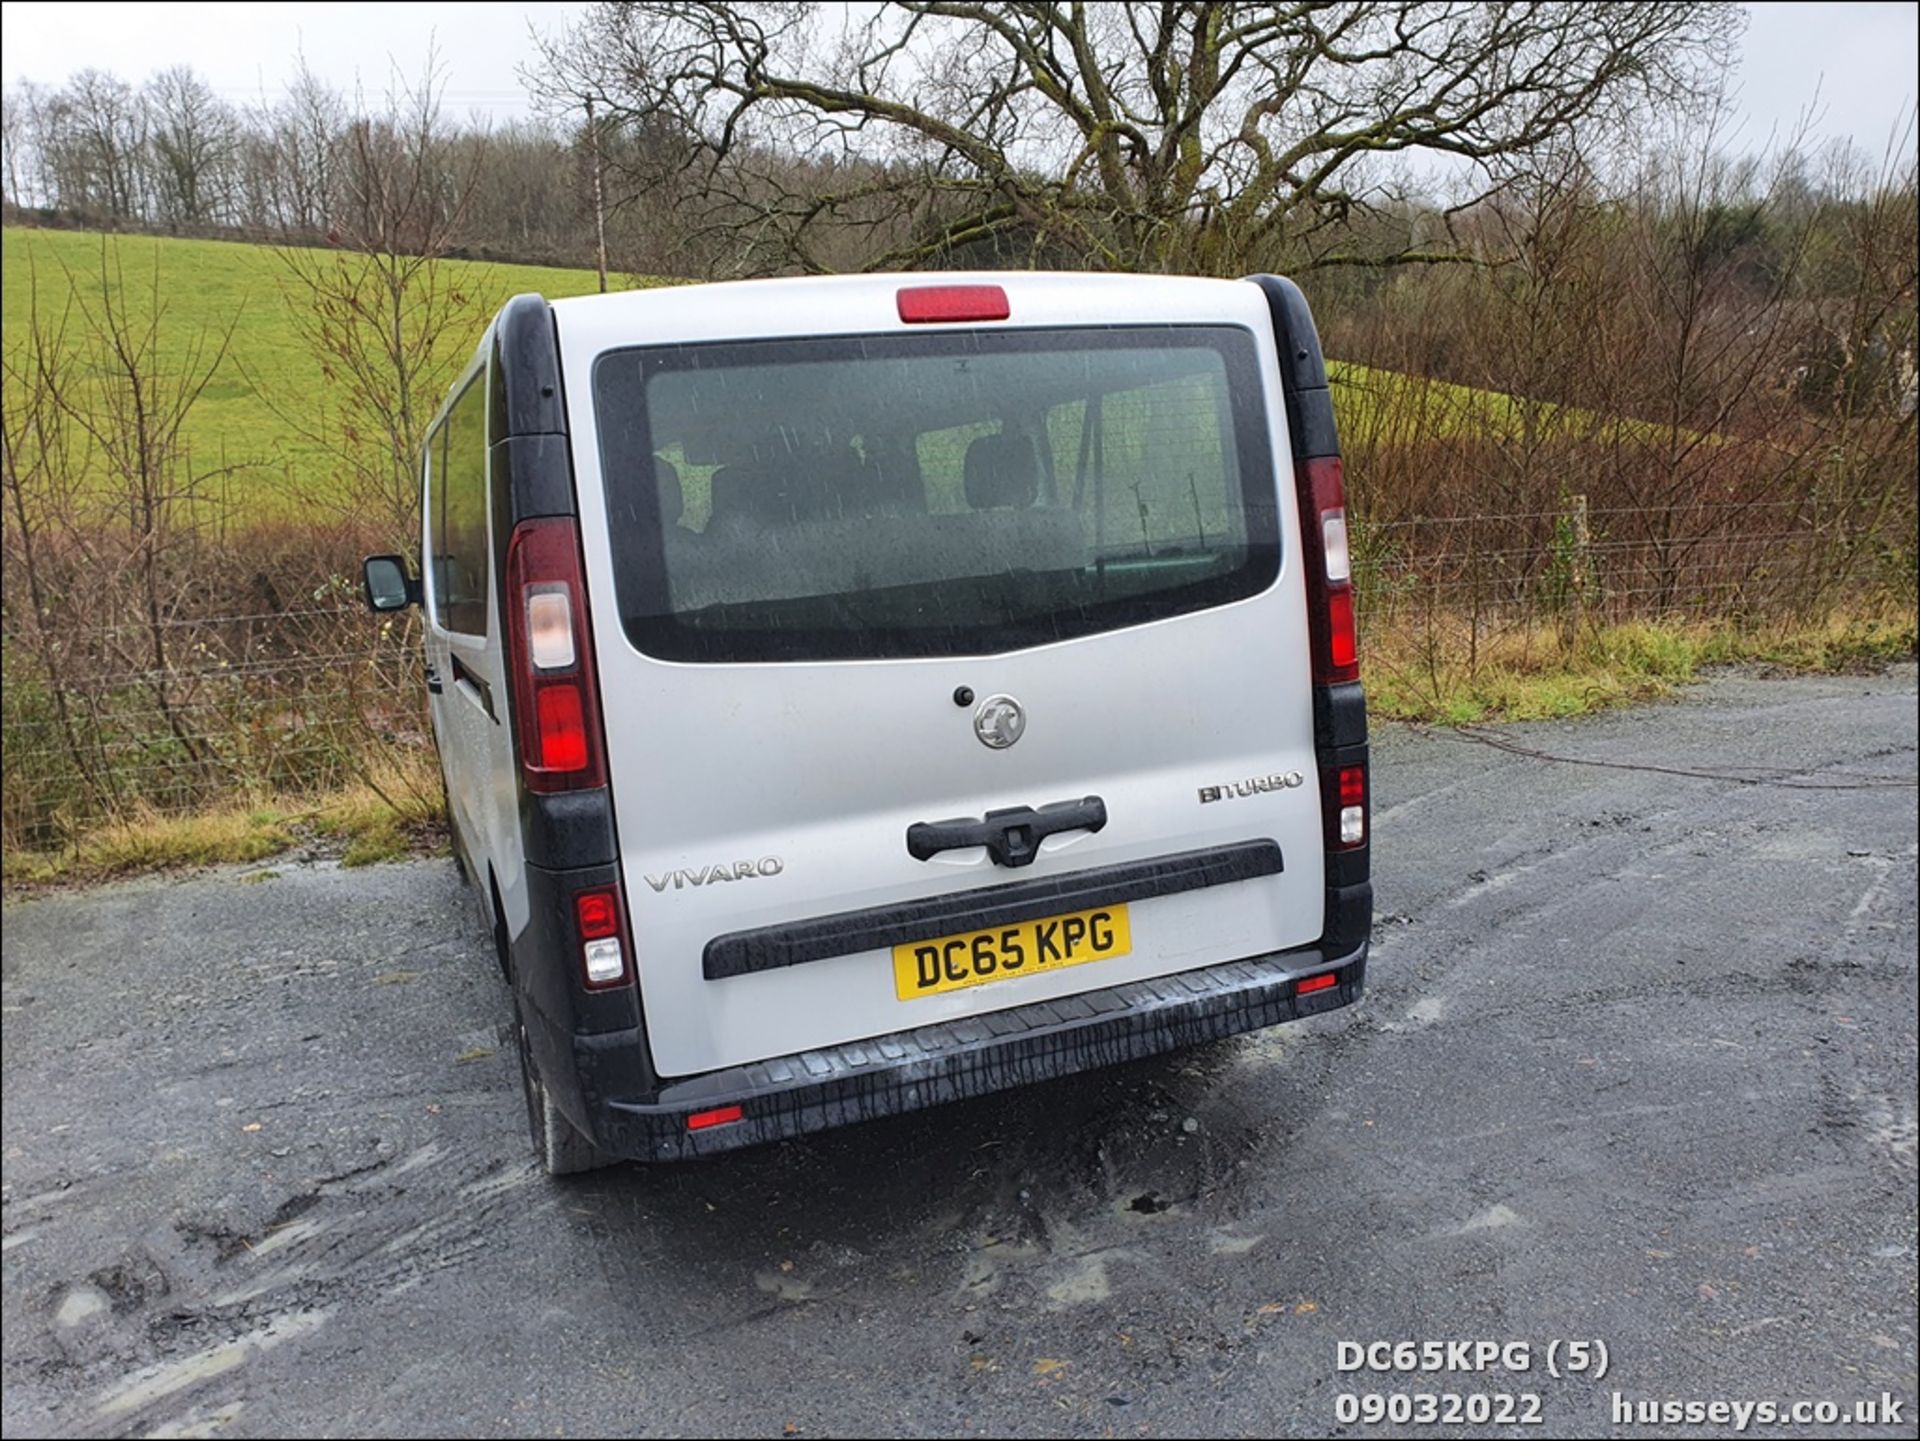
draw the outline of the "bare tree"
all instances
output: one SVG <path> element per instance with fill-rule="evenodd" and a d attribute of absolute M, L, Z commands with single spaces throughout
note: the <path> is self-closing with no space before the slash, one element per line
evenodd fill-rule
<path fill-rule="evenodd" d="M 1914 114 L 1910 109 L 1894 133 L 1878 168 L 1848 149 L 1832 155 L 1826 180 L 1829 243 L 1813 262 L 1822 272 L 1818 291 L 1831 299 L 1813 319 L 1817 334 L 1797 372 L 1801 394 L 1818 417 L 1820 465 L 1815 483 L 1805 488 L 1801 515 L 1822 541 L 1809 551 L 1800 590 L 1812 598 L 1843 593 L 1876 557 L 1902 605 L 1912 606 L 1915 582 L 1916 426 L 1920 395 L 1916 374 L 1920 324 L 1920 167 L 1914 155 Z"/>
<path fill-rule="evenodd" d="M 158 218 L 173 224 L 199 225 L 228 218 L 231 170 L 237 155 L 239 137 L 236 116 L 188 66 L 175 66 L 154 76 L 145 88 L 150 121 L 149 142 L 153 154 Z"/>
<path fill-rule="evenodd" d="M 3 537 L 6 575 L 18 585 L 7 597 L 7 638 L 24 650 L 37 671 L 52 711 L 59 752 L 72 767 L 88 800 L 96 810 L 108 803 L 112 792 L 109 769 L 77 712 L 68 674 L 72 647 L 70 589 L 46 551 L 74 523 L 81 471 L 74 464 L 73 428 L 58 398 L 76 365 L 68 334 L 73 298 L 57 309 L 41 305 L 38 272 L 30 262 L 24 279 L 25 313 L 19 325 L 9 325 L 0 375 L 0 486 L 5 498 Z"/>
<path fill-rule="evenodd" d="M 67 276 L 78 335 L 67 364 L 41 363 L 35 373 L 68 427 L 89 446 L 93 477 L 109 519 L 85 529 L 91 586 L 125 604 L 133 622 L 105 627 L 94 639 L 144 692 L 188 765 L 205 778 L 214 759 L 205 737 L 194 733 L 188 722 L 196 682 L 191 671 L 177 666 L 172 638 L 201 581 L 189 559 L 195 552 L 204 504 L 227 467 L 196 463 L 185 437 L 190 418 L 206 389 L 226 364 L 237 316 L 184 337 L 166 325 L 157 254 L 147 293 L 139 297 L 128 287 L 115 242 L 103 236 L 97 273 Z"/>
<path fill-rule="evenodd" d="M 312 237 L 326 231 L 339 151 L 348 125 L 348 107 L 340 95 L 315 76 L 301 55 L 286 94 L 276 106 L 255 117 L 255 128 L 270 137 L 262 153 L 262 183 L 274 223 L 291 233 Z"/>
<path fill-rule="evenodd" d="M 328 161 L 332 174 L 326 201 L 330 249 L 310 248 L 296 230 L 280 248 L 291 324 L 321 364 L 336 411 L 330 418 L 315 411 L 283 415 L 295 432 L 341 457 L 342 476 L 311 476 L 311 499 L 379 519 L 397 545 L 409 545 L 417 535 L 418 499 L 417 457 L 426 424 L 465 356 L 442 345 L 443 336 L 460 333 L 463 320 L 478 319 L 482 297 L 463 290 L 445 260 L 456 247 L 475 185 L 475 151 L 461 145 L 440 116 L 441 75 L 431 54 L 418 84 L 395 80 L 380 111 L 353 114 Z"/>
<path fill-rule="evenodd" d="M 750 243 L 741 263 L 831 269 L 817 248 L 820 232 L 852 225 L 876 237 L 861 261 L 870 269 L 925 263 L 1013 237 L 1035 249 L 1062 246 L 1085 262 L 1118 269 L 1240 270 L 1296 247 L 1302 234 L 1370 202 L 1366 157 L 1416 151 L 1478 163 L 1526 150 L 1645 102 L 1689 102 L 1705 90 L 1743 22 L 1736 8 L 1720 3 L 1306 3 L 1282 6 L 1206 0 L 1113 4 L 904 0 L 871 9 L 687 0 L 609 0 L 543 49 L 542 82 L 552 94 L 590 98 L 608 118 L 667 119 L 685 140 L 716 229 L 746 227 Z M 795 156 L 818 162 L 796 174 Z"/>
<path fill-rule="evenodd" d="M 0 168 L 4 173 L 4 204 L 12 209 L 27 205 L 27 189 L 34 138 L 33 134 L 35 89 L 29 82 L 23 82 L 0 98 Z"/>
<path fill-rule="evenodd" d="M 141 218 L 145 198 L 142 169 L 147 130 L 147 113 L 141 94 L 126 82 L 106 72 L 88 68 L 77 73 L 48 106 L 50 154 L 60 207 L 100 216 L 114 223 Z"/>

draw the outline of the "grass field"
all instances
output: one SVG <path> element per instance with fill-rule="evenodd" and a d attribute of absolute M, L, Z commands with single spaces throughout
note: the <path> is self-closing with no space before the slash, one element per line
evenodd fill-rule
<path fill-rule="evenodd" d="M 325 401 L 326 387 L 319 363 L 305 348 L 288 315 L 294 295 L 286 266 L 271 247 L 238 243 L 8 227 L 3 232 L 4 327 L 9 348 L 19 343 L 36 302 L 43 315 L 58 316 L 72 292 L 98 312 L 102 275 L 116 272 L 132 313 L 143 318 L 159 295 L 165 356 L 178 362 L 203 332 L 234 326 L 230 356 L 194 411 L 185 435 L 197 471 L 234 466 L 231 495 L 244 513 L 274 513 L 288 502 L 282 480 L 290 466 L 304 468 L 327 463 L 299 441 L 283 417 L 309 415 Z M 453 281 L 475 315 L 486 316 L 512 295 L 532 291 L 553 298 L 593 292 L 598 282 L 593 271 L 449 260 Z M 445 337 L 446 357 L 451 363 L 467 353 L 478 337 L 479 325 Z M 69 345 L 78 346 L 82 326 L 76 313 L 68 324 Z"/>

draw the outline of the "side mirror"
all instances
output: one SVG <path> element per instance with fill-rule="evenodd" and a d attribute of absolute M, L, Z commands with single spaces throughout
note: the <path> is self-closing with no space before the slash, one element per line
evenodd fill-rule
<path fill-rule="evenodd" d="M 401 556 L 388 554 L 370 557 L 363 562 L 363 580 L 365 596 L 369 608 L 376 613 L 396 612 L 421 601 L 420 581 L 409 576 L 405 561 Z"/>

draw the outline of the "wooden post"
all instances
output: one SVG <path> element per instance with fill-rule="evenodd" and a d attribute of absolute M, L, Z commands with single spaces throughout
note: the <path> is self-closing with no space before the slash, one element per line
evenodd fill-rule
<path fill-rule="evenodd" d="M 1569 578 L 1569 587 L 1564 644 L 1569 651 L 1576 641 L 1585 621 L 1590 577 L 1590 549 L 1589 498 L 1584 492 L 1571 495 Z"/>
<path fill-rule="evenodd" d="M 1571 582 L 1577 605 L 1583 609 L 1589 582 L 1590 554 L 1589 499 L 1585 492 L 1572 496 L 1572 536 L 1573 548 Z"/>

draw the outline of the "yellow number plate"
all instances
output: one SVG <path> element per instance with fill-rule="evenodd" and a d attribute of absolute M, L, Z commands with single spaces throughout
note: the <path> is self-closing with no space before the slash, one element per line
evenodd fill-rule
<path fill-rule="evenodd" d="M 893 948 L 897 995 L 904 1001 L 1074 965 L 1127 955 L 1131 947 L 1127 907 L 1122 904 L 1070 914 L 1023 922 L 1011 926 L 898 945 Z"/>

